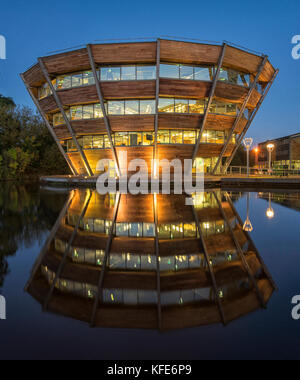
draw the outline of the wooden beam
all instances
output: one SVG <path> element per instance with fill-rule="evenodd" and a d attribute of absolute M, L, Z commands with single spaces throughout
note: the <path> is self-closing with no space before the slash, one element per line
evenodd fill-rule
<path fill-rule="evenodd" d="M 262 266 L 264 272 L 270 282 L 275 290 L 276 290 L 277 292 L 278 288 L 276 284 L 262 258 L 255 244 L 250 235 L 247 231 L 244 231 L 244 232 L 246 236 L 257 256 Z M 243 223 L 240 216 L 237 211 L 227 191 L 225 194 L 226 198 L 230 205 L 235 215 L 238 220 L 241 227 L 243 227 Z"/>
<path fill-rule="evenodd" d="M 106 130 L 111 146 L 112 154 L 114 159 L 118 177 L 122 176 L 121 175 L 120 167 L 118 158 L 116 150 L 113 141 L 111 128 L 109 118 L 108 118 L 105 106 L 103 94 L 101 89 L 99 76 L 97 74 L 95 63 L 91 47 L 91 45 L 87 45 L 87 49 L 90 63 L 92 70 L 95 82 L 98 98 L 99 99 L 103 115 Z"/>
<path fill-rule="evenodd" d="M 259 68 L 256 76 L 249 89 L 248 93 L 238 114 L 224 146 L 216 164 L 211 174 L 215 174 L 216 171 L 219 166 L 222 162 L 223 157 L 227 150 L 228 146 L 230 143 L 232 139 L 233 133 L 234 133 L 236 128 L 243 116 L 244 112 L 256 86 L 262 72 L 268 60 L 268 56 L 262 56 L 262 61 Z"/>
<path fill-rule="evenodd" d="M 113 239 L 114 235 L 114 231 L 117 218 L 121 195 L 120 193 L 117 193 L 117 197 L 115 203 L 113 218 L 111 227 L 110 228 L 109 234 L 106 245 L 104 258 L 102 264 L 101 270 L 98 283 L 97 294 L 96 294 L 92 312 L 91 321 L 89 326 L 94 327 L 98 305 L 100 303 L 102 303 L 102 297 L 104 278 L 107 265 L 107 261 L 110 253 L 111 246 Z"/>
<path fill-rule="evenodd" d="M 153 162 L 153 168 L 154 172 L 153 174 L 154 176 L 159 175 L 156 171 L 160 169 L 156 167 L 157 154 L 158 135 L 159 121 L 159 105 L 160 83 L 160 58 L 161 48 L 160 39 L 157 40 L 156 61 L 156 90 L 155 111 L 155 122 L 154 141 Z"/>
<path fill-rule="evenodd" d="M 235 235 L 231 225 L 229 221 L 221 204 L 221 202 L 215 192 L 213 191 L 214 196 L 218 205 L 219 209 L 226 224 L 228 228 L 235 245 L 240 258 L 245 269 L 255 289 L 260 303 L 263 308 L 267 308 L 263 297 L 258 287 L 257 283 L 249 265 L 246 259 L 243 251 Z"/>
<path fill-rule="evenodd" d="M 193 153 L 192 158 L 192 166 L 194 163 L 195 159 L 196 159 L 200 144 L 203 132 L 205 128 L 209 113 L 209 110 L 211 106 L 214 96 L 217 84 L 219 79 L 220 71 L 222 67 L 226 51 L 227 46 L 228 45 L 224 43 L 221 52 L 217 68 L 211 88 L 209 96 L 208 102 L 205 108 L 204 114 L 201 125 L 199 131 L 199 133 Z"/>
<path fill-rule="evenodd" d="M 87 193 L 83 208 L 75 226 L 67 245 L 61 261 L 56 273 L 55 277 L 51 285 L 50 289 L 46 298 L 44 302 L 43 308 L 46 310 L 48 306 L 48 304 L 51 298 L 55 287 L 57 282 L 60 277 L 65 265 L 68 256 L 73 243 L 78 231 L 80 224 L 83 219 L 85 215 L 92 196 L 92 191 L 88 190 L 87 189 Z"/>
<path fill-rule="evenodd" d="M 252 113 L 250 117 L 246 126 L 240 136 L 237 143 L 231 156 L 227 158 L 226 162 L 224 166 L 224 170 L 225 174 L 232 161 L 238 149 L 244 138 L 254 119 L 262 104 L 266 97 L 276 78 L 279 72 L 278 68 L 274 74 L 271 80 L 268 84 L 255 109 Z"/>
<path fill-rule="evenodd" d="M 157 305 L 158 323 L 158 327 L 161 332 L 162 329 L 162 318 L 161 297 L 161 291 L 160 270 L 160 261 L 159 263 L 160 257 L 159 243 L 158 226 L 158 221 L 157 200 L 157 194 L 153 193 L 153 210 L 154 214 L 155 232 L 155 244 L 156 266 L 156 273 L 157 301 Z"/>
<path fill-rule="evenodd" d="M 74 196 L 74 190 L 72 190 L 69 195 L 67 200 L 64 206 L 59 215 L 59 216 L 51 230 L 51 231 L 44 244 L 31 272 L 31 274 L 30 278 L 25 286 L 24 290 L 27 291 L 35 275 L 40 267 L 45 256 L 57 232 L 58 228 L 59 228 L 64 217 L 65 217 Z"/>
<path fill-rule="evenodd" d="M 209 258 L 208 250 L 203 235 L 198 216 L 196 211 L 194 207 L 194 202 L 192 198 L 191 197 L 191 202 L 193 214 L 196 224 L 199 236 L 199 240 L 201 243 L 203 249 L 204 255 L 209 271 L 214 291 L 215 295 L 215 300 L 217 304 L 219 311 L 221 320 L 224 326 L 225 324 L 226 326 L 226 322 L 223 308 L 220 296 L 219 288 L 218 288 L 214 272 L 213 267 Z"/>
<path fill-rule="evenodd" d="M 23 74 L 20 75 L 20 76 L 24 83 L 34 103 L 41 115 L 46 125 L 49 132 L 56 143 L 60 152 L 61 152 L 67 163 L 73 175 L 78 175 L 78 173 L 76 169 L 73 165 L 70 159 L 63 148 L 53 129 L 39 103 L 38 99 L 35 97 L 31 88 L 27 83 Z"/>
<path fill-rule="evenodd" d="M 93 177 L 93 173 L 91 169 L 87 159 L 82 149 L 77 140 L 77 139 L 70 122 L 66 114 L 62 104 L 49 76 L 48 72 L 42 58 L 39 58 L 38 61 L 44 76 L 51 90 L 54 97 L 56 103 L 63 117 L 70 134 L 80 155 L 83 162 L 88 175 Z"/>

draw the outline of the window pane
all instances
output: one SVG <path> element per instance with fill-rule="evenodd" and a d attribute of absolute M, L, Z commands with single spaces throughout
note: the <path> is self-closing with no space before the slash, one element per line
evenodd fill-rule
<path fill-rule="evenodd" d="M 77 151 L 75 144 L 76 143 L 72 140 L 68 140 L 67 142 L 67 146 L 68 152 L 75 151 Z"/>
<path fill-rule="evenodd" d="M 182 144 L 183 142 L 183 132 L 181 131 L 171 131 L 170 136 L 171 134 L 171 143 L 174 144 Z"/>
<path fill-rule="evenodd" d="M 78 74 L 72 75 L 72 87 L 75 87 L 82 86 L 82 81 L 83 77 L 81 72 L 80 74 Z"/>
<path fill-rule="evenodd" d="M 118 146 L 128 146 L 128 133 L 126 132 L 122 132 L 120 133 L 115 133 L 115 145 Z"/>
<path fill-rule="evenodd" d="M 103 136 L 94 136 L 93 139 L 93 148 L 96 149 L 102 149 L 104 147 Z"/>
<path fill-rule="evenodd" d="M 94 117 L 94 109 L 93 105 L 86 105 L 84 106 L 83 107 L 83 119 L 93 119 Z"/>
<path fill-rule="evenodd" d="M 142 133 L 140 133 L 130 132 L 129 135 L 129 145 L 132 146 L 137 146 L 142 144 Z"/>
<path fill-rule="evenodd" d="M 101 118 L 103 117 L 102 108 L 101 110 L 101 105 L 99 104 L 95 104 L 94 107 L 94 118 Z"/>
<path fill-rule="evenodd" d="M 83 148 L 86 149 L 91 149 L 92 147 L 92 136 L 84 136 L 83 139 Z"/>
<path fill-rule="evenodd" d="M 156 67 L 154 66 L 138 66 L 137 69 L 137 79 L 140 80 L 147 80 L 156 79 Z"/>
<path fill-rule="evenodd" d="M 111 144 L 109 139 L 107 135 L 104 135 L 104 147 L 107 148 L 111 148 Z"/>
<path fill-rule="evenodd" d="M 93 77 L 93 72 L 91 71 L 85 71 L 87 72 L 83 72 L 83 85 L 91 85 L 95 84 L 94 75 Z"/>
<path fill-rule="evenodd" d="M 205 67 L 195 67 L 194 70 L 194 79 L 197 80 L 208 81 L 212 81 L 213 79 L 213 75 L 214 71 L 212 67 L 211 68 Z"/>
<path fill-rule="evenodd" d="M 187 237 L 195 237 L 197 236 L 196 227 L 195 223 L 190 223 L 192 224 L 184 224 L 184 236 Z"/>
<path fill-rule="evenodd" d="M 216 143 L 220 144 L 224 144 L 224 132 L 222 131 L 216 131 Z"/>
<path fill-rule="evenodd" d="M 126 223 L 116 223 L 116 235 L 119 236 L 128 236 L 128 224 Z"/>
<path fill-rule="evenodd" d="M 158 143 L 165 144 L 169 144 L 170 142 L 170 134 L 169 130 L 163 131 L 165 130 L 162 130 L 158 131 Z"/>
<path fill-rule="evenodd" d="M 175 65 L 161 64 L 160 67 L 160 77 L 171 78 L 179 79 L 179 65 Z"/>
<path fill-rule="evenodd" d="M 143 145 L 152 145 L 154 141 L 154 139 L 153 132 L 144 132 L 143 135 Z"/>
<path fill-rule="evenodd" d="M 159 101 L 159 112 L 175 113 L 174 112 L 174 99 L 160 98 Z"/>
<path fill-rule="evenodd" d="M 154 223 L 144 223 L 143 226 L 143 236 L 146 237 L 154 237 L 155 235 L 155 227 Z"/>
<path fill-rule="evenodd" d="M 196 140 L 196 131 L 185 131 L 183 132 L 184 136 L 184 144 L 195 144 Z"/>
<path fill-rule="evenodd" d="M 82 119 L 82 106 L 73 106 L 75 107 L 71 107 L 70 110 L 71 116 L 71 120 L 78 120 Z"/>
<path fill-rule="evenodd" d="M 194 68 L 192 66 L 188 66 L 182 65 L 180 67 L 180 79 L 186 79 L 193 80 L 194 76 L 193 75 Z"/>
<path fill-rule="evenodd" d="M 226 107 L 226 114 L 229 115 L 235 116 L 237 113 L 237 106 L 234 104 L 227 104 Z"/>
<path fill-rule="evenodd" d="M 142 237 L 143 235 L 143 224 L 141 223 L 129 223 L 129 236 L 136 237 Z"/>
<path fill-rule="evenodd" d="M 120 79 L 120 71 L 121 71 L 120 67 L 110 67 L 106 68 L 101 68 L 101 81 L 119 81 Z"/>
<path fill-rule="evenodd" d="M 198 113 L 202 114 L 204 113 L 205 105 L 205 100 L 189 100 L 189 112 L 192 113 Z"/>
<path fill-rule="evenodd" d="M 71 88 L 71 84 L 72 84 L 71 80 L 71 76 L 61 76 L 57 78 L 57 90 L 69 88 Z"/>
<path fill-rule="evenodd" d="M 125 67 L 121 67 L 121 80 L 136 80 L 136 67 L 134 66 L 127 66 L 129 67 L 123 66 Z"/>
<path fill-rule="evenodd" d="M 125 101 L 125 114 L 139 114 L 139 101 L 135 100 L 131 101 Z"/>
<path fill-rule="evenodd" d="M 109 101 L 108 104 L 108 113 L 111 115 L 124 115 L 124 101 Z"/>
<path fill-rule="evenodd" d="M 178 113 L 188 113 L 188 100 L 182 99 L 175 99 L 175 112 Z"/>
<path fill-rule="evenodd" d="M 140 114 L 155 114 L 155 100 L 141 100 L 140 103 Z"/>
<path fill-rule="evenodd" d="M 64 124 L 64 120 L 62 114 L 60 113 L 56 113 L 58 114 L 54 114 L 53 119 L 53 123 L 55 126 L 58 125 Z"/>

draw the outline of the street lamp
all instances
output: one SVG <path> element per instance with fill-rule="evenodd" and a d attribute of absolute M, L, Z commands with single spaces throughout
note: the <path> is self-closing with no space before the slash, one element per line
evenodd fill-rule
<path fill-rule="evenodd" d="M 250 154 L 250 150 L 253 143 L 253 139 L 251 138 L 245 138 L 243 141 L 245 148 L 246 146 L 247 152 L 247 174 L 248 178 L 250 174 L 250 157 L 249 159 Z"/>
<path fill-rule="evenodd" d="M 271 143 L 267 145 L 267 149 L 269 153 L 269 172 L 271 175 L 272 171 L 272 152 L 274 151 L 275 145 L 272 143 Z"/>
<path fill-rule="evenodd" d="M 243 230 L 247 232 L 251 232 L 253 231 L 253 227 L 250 220 L 249 216 L 250 202 L 250 194 L 248 191 L 247 198 L 247 217 L 245 222 L 243 226 Z"/>
<path fill-rule="evenodd" d="M 269 193 L 269 207 L 266 212 L 266 216 L 270 219 L 273 219 L 275 215 L 275 212 L 273 208 L 272 209 L 271 200 L 271 193 Z"/>

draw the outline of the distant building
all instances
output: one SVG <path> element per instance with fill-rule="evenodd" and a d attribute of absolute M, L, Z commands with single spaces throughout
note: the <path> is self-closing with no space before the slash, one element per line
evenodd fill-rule
<path fill-rule="evenodd" d="M 269 140 L 259 144 L 258 166 L 263 167 L 268 167 L 269 163 L 269 156 L 267 148 L 268 144 L 272 143 L 276 146 L 272 154 L 272 165 L 274 169 L 287 169 L 296 170 L 300 169 L 300 133 L 292 135 L 272 140 Z"/>

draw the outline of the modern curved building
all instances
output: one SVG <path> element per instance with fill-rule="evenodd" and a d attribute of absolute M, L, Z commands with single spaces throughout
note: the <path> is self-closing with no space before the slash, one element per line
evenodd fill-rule
<path fill-rule="evenodd" d="M 100 159 L 107 158 L 114 160 L 118 176 L 129 161 L 135 158 L 144 158 L 150 168 L 154 159 L 193 159 L 194 164 L 198 159 L 204 159 L 205 172 L 214 174 L 227 168 L 270 88 L 278 72 L 270 63 L 267 56 L 254 54 L 227 44 L 217 45 L 160 39 L 156 41 L 129 43 L 95 44 L 76 50 L 39 58 L 37 63 L 21 75 L 34 101 L 74 175 L 84 175 L 93 176 L 98 174 L 97 164 Z M 121 151 L 127 151 L 127 163 L 119 159 Z"/>
<path fill-rule="evenodd" d="M 266 306 L 276 287 L 249 234 L 243 230 L 241 221 L 228 194 L 217 191 L 202 193 L 194 197 L 194 206 L 185 206 L 185 197 L 177 195 L 126 195 L 114 194 L 100 195 L 95 191 L 77 190 L 72 192 L 35 264 L 26 289 L 46 310 L 100 327 L 138 328 L 166 330 L 221 323 L 226 324 L 236 319 Z"/>

